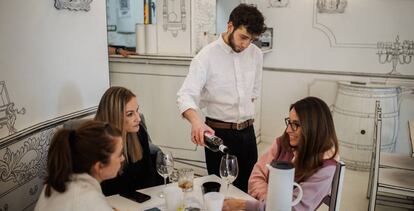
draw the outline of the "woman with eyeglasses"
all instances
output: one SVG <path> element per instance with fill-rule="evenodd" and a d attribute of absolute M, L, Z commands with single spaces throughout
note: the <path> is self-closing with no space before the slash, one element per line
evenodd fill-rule
<path fill-rule="evenodd" d="M 288 161 L 292 162 L 295 168 L 295 182 L 299 183 L 303 190 L 303 196 L 300 202 L 292 208 L 295 210 L 316 210 L 325 196 L 329 194 L 336 167 L 336 164 L 339 159 L 338 148 L 338 142 L 331 113 L 325 102 L 318 98 L 314 97 L 307 97 L 296 102 L 290 106 L 289 113 L 289 117 L 285 119 L 286 128 L 282 136 L 277 138 L 273 143 L 271 147 L 256 163 L 249 179 L 248 192 L 251 196 L 255 197 L 259 201 L 249 201 L 237 199 L 226 200 L 224 204 L 223 210 L 264 210 L 265 205 L 262 201 L 266 200 L 268 185 L 268 177 L 269 171 L 266 166 L 274 160 L 281 161 Z M 294 189 L 293 194 L 293 200 L 297 196 L 298 190 Z"/>

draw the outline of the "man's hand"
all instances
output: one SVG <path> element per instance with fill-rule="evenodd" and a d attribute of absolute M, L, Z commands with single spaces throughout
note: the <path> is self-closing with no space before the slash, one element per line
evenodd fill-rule
<path fill-rule="evenodd" d="M 207 132 L 211 134 L 214 134 L 214 130 L 201 121 L 194 121 L 196 122 L 192 123 L 191 135 L 191 139 L 193 143 L 199 145 L 204 146 L 204 133 Z"/>
<path fill-rule="evenodd" d="M 193 143 L 199 145 L 204 146 L 204 132 L 208 132 L 214 135 L 214 130 L 212 129 L 203 122 L 202 122 L 197 113 L 195 110 L 190 108 L 183 112 L 183 116 L 190 122 L 192 127 L 191 130 L 191 139 Z"/>

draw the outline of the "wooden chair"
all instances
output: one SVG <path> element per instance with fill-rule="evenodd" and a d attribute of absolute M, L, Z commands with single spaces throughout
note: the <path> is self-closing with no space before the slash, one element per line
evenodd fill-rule
<path fill-rule="evenodd" d="M 381 143 L 382 115 L 381 108 L 378 100 L 376 103 L 375 113 L 373 147 L 371 162 L 371 172 L 370 172 L 368 196 L 370 197 L 368 208 L 369 211 L 374 210 L 377 203 L 382 205 L 412 209 L 414 209 L 414 171 L 406 168 L 395 168 L 396 164 L 388 164 L 385 166 L 381 166 L 381 158 L 382 154 L 380 149 Z M 414 166 L 414 163 L 410 164 Z"/>
<path fill-rule="evenodd" d="M 332 183 L 331 192 L 331 194 L 327 196 L 323 199 L 323 203 L 327 205 L 329 207 L 329 211 L 339 211 L 340 207 L 340 204 L 342 193 L 345 170 L 345 163 L 341 161 L 340 160 L 337 164 L 334 176 Z"/>
<path fill-rule="evenodd" d="M 414 145 L 414 120 L 410 120 L 408 124 L 409 128 L 410 136 L 410 145 L 409 143 L 410 151 L 410 155 L 406 155 L 391 153 L 386 153 L 382 152 L 381 154 L 380 161 L 380 167 L 383 168 L 396 168 L 409 170 L 414 171 L 414 149 L 413 151 Z"/>

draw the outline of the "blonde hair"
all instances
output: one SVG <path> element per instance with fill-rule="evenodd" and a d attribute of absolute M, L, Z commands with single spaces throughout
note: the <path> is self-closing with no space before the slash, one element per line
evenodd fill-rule
<path fill-rule="evenodd" d="M 114 86 L 109 88 L 104 94 L 101 99 L 98 108 L 95 118 L 95 120 L 109 122 L 114 125 L 121 130 L 124 143 L 124 155 L 126 159 L 126 162 L 135 162 L 142 159 L 142 147 L 140 143 L 136 134 L 127 134 L 124 128 L 125 108 L 126 104 L 133 98 L 137 96 L 133 92 L 123 87 Z"/>

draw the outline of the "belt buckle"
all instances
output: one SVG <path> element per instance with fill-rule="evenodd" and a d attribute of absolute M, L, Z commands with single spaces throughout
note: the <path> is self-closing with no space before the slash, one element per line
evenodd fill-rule
<path fill-rule="evenodd" d="M 244 129 L 244 122 L 240 123 L 237 123 L 236 126 L 236 130 L 240 130 Z"/>

